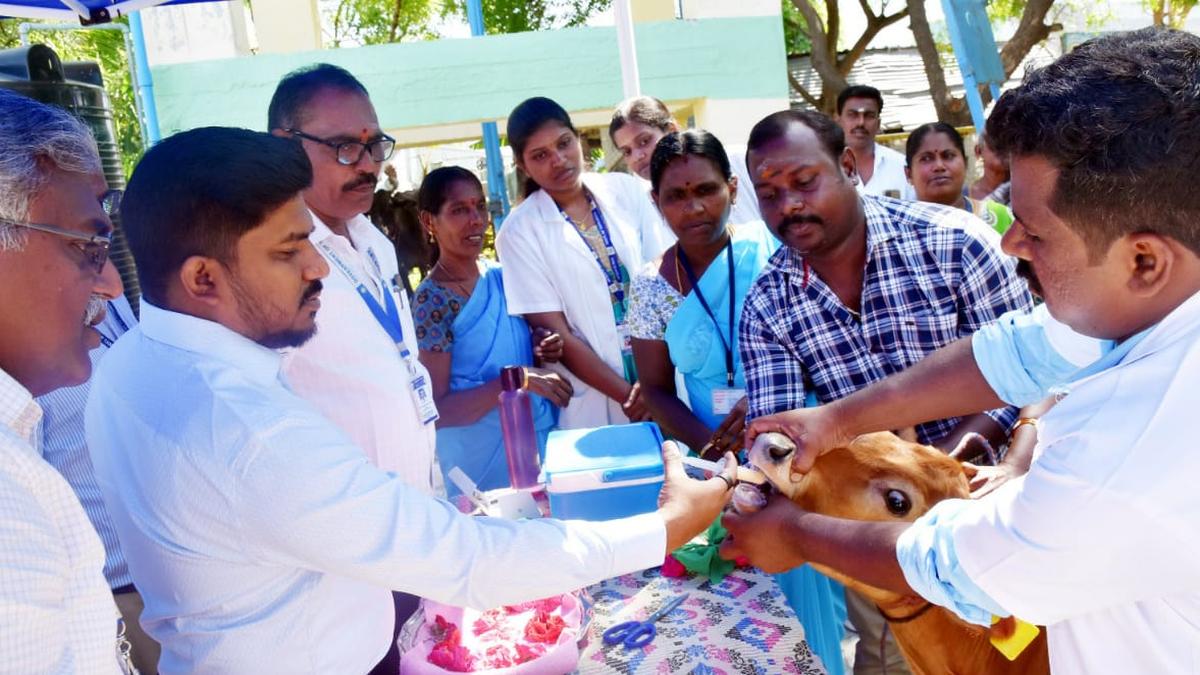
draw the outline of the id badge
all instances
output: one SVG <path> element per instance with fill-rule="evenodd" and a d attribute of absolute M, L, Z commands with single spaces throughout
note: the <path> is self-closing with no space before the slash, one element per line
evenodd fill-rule
<path fill-rule="evenodd" d="M 723 415 L 727 415 L 746 394 L 745 388 L 716 388 L 712 390 L 712 409 L 714 414 Z"/>
<path fill-rule="evenodd" d="M 619 323 L 617 326 L 618 335 L 621 341 L 621 350 L 623 355 L 627 356 L 632 355 L 632 337 L 627 323 Z"/>
<path fill-rule="evenodd" d="M 440 417 L 433 398 L 431 384 L 425 375 L 413 373 L 410 382 L 410 387 L 414 401 L 417 406 L 419 417 L 423 425 L 431 424 Z"/>

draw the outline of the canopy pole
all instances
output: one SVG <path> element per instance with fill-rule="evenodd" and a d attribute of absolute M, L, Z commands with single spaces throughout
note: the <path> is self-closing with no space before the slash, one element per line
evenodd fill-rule
<path fill-rule="evenodd" d="M 622 77 L 623 95 L 625 99 L 640 96 L 640 78 L 638 68 L 636 50 L 636 41 L 630 9 L 629 0 L 616 0 L 613 4 Z"/>
<path fill-rule="evenodd" d="M 129 35 L 132 39 L 131 66 L 135 68 L 137 89 L 136 98 L 140 99 L 142 112 L 144 117 L 145 143 L 147 147 L 153 146 L 161 140 L 161 135 L 154 92 L 152 75 L 149 68 L 144 35 L 140 11 L 135 11 L 129 14 Z"/>
<path fill-rule="evenodd" d="M 487 181 L 489 193 L 489 210 L 491 211 L 494 226 L 498 231 L 509 212 L 509 204 L 505 180 L 505 176 L 497 126 L 494 121 L 482 122 L 482 132 L 487 168 Z M 486 34 L 481 0 L 467 0 L 467 13 L 472 36 L 478 37 Z"/>

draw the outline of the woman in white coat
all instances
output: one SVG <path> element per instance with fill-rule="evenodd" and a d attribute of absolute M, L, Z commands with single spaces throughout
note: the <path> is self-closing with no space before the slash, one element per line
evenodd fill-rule
<path fill-rule="evenodd" d="M 587 428 L 650 418 L 640 393 L 625 319 L 631 275 L 675 241 L 648 200 L 642 182 L 631 175 L 586 173 L 580 138 L 566 111 L 552 100 L 538 96 L 522 102 L 509 115 L 506 132 L 517 166 L 527 177 L 525 199 L 506 218 L 497 237 L 497 247 L 503 266 L 504 287 L 510 314 L 523 315 L 530 325 L 558 332 L 565 339 L 561 362 L 572 382 L 574 395 L 560 416 L 560 428 Z"/>

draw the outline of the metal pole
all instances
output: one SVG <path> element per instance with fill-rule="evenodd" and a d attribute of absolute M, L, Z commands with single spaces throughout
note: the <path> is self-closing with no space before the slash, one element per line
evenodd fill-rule
<path fill-rule="evenodd" d="M 636 41 L 630 9 L 629 0 L 617 0 L 613 3 L 622 76 L 623 94 L 626 99 L 640 95 L 640 82 L 636 51 Z"/>
<path fill-rule="evenodd" d="M 491 121 L 482 123 L 482 134 L 486 158 L 489 195 L 489 207 L 492 213 L 494 226 L 498 231 L 509 211 L 509 206 L 502 155 L 500 147 L 499 137 L 496 122 Z M 467 0 L 467 11 L 472 37 L 485 36 L 485 28 L 481 0 Z"/>
<path fill-rule="evenodd" d="M 136 80 L 138 89 L 136 98 L 140 98 L 142 110 L 144 115 L 144 127 L 146 131 L 145 141 L 147 146 L 152 146 L 161 140 L 161 135 L 157 113 L 152 76 L 149 68 L 140 11 L 135 11 L 128 15 L 130 27 L 128 35 L 132 37 L 131 68 L 136 64 Z"/>

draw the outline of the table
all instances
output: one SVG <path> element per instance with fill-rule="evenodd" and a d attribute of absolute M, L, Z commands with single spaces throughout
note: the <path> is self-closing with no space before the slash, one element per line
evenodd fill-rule
<path fill-rule="evenodd" d="M 739 568 L 717 584 L 710 583 L 706 577 L 665 578 L 656 568 L 603 581 L 588 588 L 594 602 L 593 615 L 577 672 L 581 675 L 618 673 L 622 675 L 684 673 L 691 675 L 778 674 L 824 675 L 825 669 L 805 640 L 803 630 L 774 578 L 754 568 Z M 607 628 L 629 619 L 643 620 L 666 601 L 682 593 L 691 594 L 681 606 L 657 622 L 658 637 L 647 647 L 629 650 L 620 645 L 604 645 L 601 635 Z"/>

